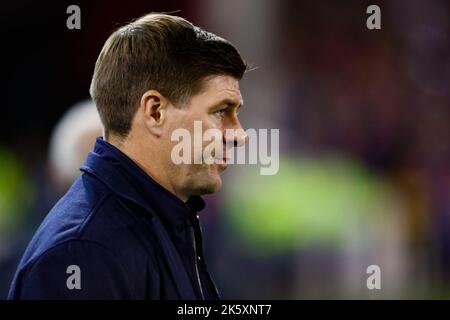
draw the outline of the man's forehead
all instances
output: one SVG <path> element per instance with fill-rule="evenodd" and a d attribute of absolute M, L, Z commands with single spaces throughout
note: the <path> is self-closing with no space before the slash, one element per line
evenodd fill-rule
<path fill-rule="evenodd" d="M 235 90 L 232 90 L 224 89 L 219 91 L 218 90 L 216 97 L 217 100 L 226 100 L 231 102 L 235 104 L 243 104 L 243 100 L 240 92 L 239 89 Z"/>
<path fill-rule="evenodd" d="M 211 76 L 205 79 L 203 84 L 206 90 L 211 90 L 220 91 L 225 90 L 239 92 L 239 81 L 235 78 L 231 76 L 225 75 L 218 75 L 216 76 Z"/>
<path fill-rule="evenodd" d="M 214 95 L 214 99 L 220 100 L 227 99 L 232 101 L 238 104 L 242 104 L 242 97 L 241 93 L 239 89 L 239 81 L 233 77 L 229 76 L 216 76 L 208 78 L 205 82 L 205 88 L 204 92 Z"/>

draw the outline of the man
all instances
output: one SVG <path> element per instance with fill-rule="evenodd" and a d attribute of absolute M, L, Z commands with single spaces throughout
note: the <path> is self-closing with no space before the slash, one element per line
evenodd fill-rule
<path fill-rule="evenodd" d="M 96 145 L 81 168 L 82 174 L 50 212 L 32 239 L 19 265 L 9 293 L 9 299 L 218 299 L 219 295 L 205 263 L 202 251 L 202 237 L 197 213 L 205 206 L 199 195 L 216 192 L 221 186 L 221 174 L 227 163 L 175 163 L 172 159 L 172 150 L 176 144 L 171 138 L 174 131 L 181 128 L 193 134 L 195 121 L 201 121 L 202 128 L 220 130 L 223 149 L 244 143 L 245 137 L 237 116 L 237 109 L 243 104 L 238 84 L 246 69 L 246 65 L 236 49 L 227 41 L 197 27 L 179 17 L 162 14 L 149 14 L 117 30 L 107 40 L 97 60 L 90 90 L 104 127 L 104 138 L 97 138 Z M 225 134 L 226 129 L 234 129 L 231 134 Z"/>

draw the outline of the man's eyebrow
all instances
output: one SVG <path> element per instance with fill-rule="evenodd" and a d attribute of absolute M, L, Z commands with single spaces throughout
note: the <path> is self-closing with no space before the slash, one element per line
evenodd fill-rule
<path fill-rule="evenodd" d="M 228 107 L 232 107 L 237 106 L 237 110 L 238 109 L 244 104 L 243 101 L 240 101 L 237 105 L 236 100 L 228 99 L 230 98 L 226 98 L 222 100 L 218 103 L 214 105 L 216 106 L 220 106 L 225 105 Z"/>

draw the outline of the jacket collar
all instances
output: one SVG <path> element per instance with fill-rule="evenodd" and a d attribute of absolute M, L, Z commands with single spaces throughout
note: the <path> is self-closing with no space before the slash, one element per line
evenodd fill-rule
<path fill-rule="evenodd" d="M 197 196 L 190 197 L 186 203 L 164 188 L 160 185 L 147 174 L 134 162 L 120 150 L 100 137 L 98 137 L 94 149 L 89 153 L 85 163 L 79 170 L 92 174 L 105 184 L 112 192 L 137 204 L 144 208 L 149 212 L 156 212 L 159 217 L 166 224 L 176 232 L 189 219 L 205 207 L 205 203 L 201 197 Z"/>

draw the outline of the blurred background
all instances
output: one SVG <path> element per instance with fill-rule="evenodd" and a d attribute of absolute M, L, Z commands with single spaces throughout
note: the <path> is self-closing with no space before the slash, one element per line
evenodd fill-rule
<path fill-rule="evenodd" d="M 255 70 L 247 73 L 240 84 L 246 106 L 240 112 L 244 128 L 280 128 L 280 165 L 278 175 L 261 176 L 257 165 L 235 165 L 226 170 L 222 192 L 206 197 L 207 207 L 201 214 L 208 266 L 224 299 L 335 299 L 450 298 L 450 61 L 449 24 L 450 2 L 443 0 L 353 1 L 247 0 L 177 0 L 113 2 L 105 1 L 37 2 L 19 0 L 1 4 L 1 49 L 0 204 L 0 298 L 5 298 L 14 272 L 25 247 L 42 219 L 79 173 L 78 169 L 101 129 L 95 109 L 89 98 L 88 90 L 96 58 L 108 35 L 116 28 L 148 12 L 173 12 L 231 41 Z M 371 3 L 381 7 L 381 30 L 368 30 L 366 9 Z M 66 8 L 75 3 L 81 8 L 81 30 L 68 30 Z M 368 290 L 366 268 L 377 264 L 381 270 L 381 290 Z"/>

